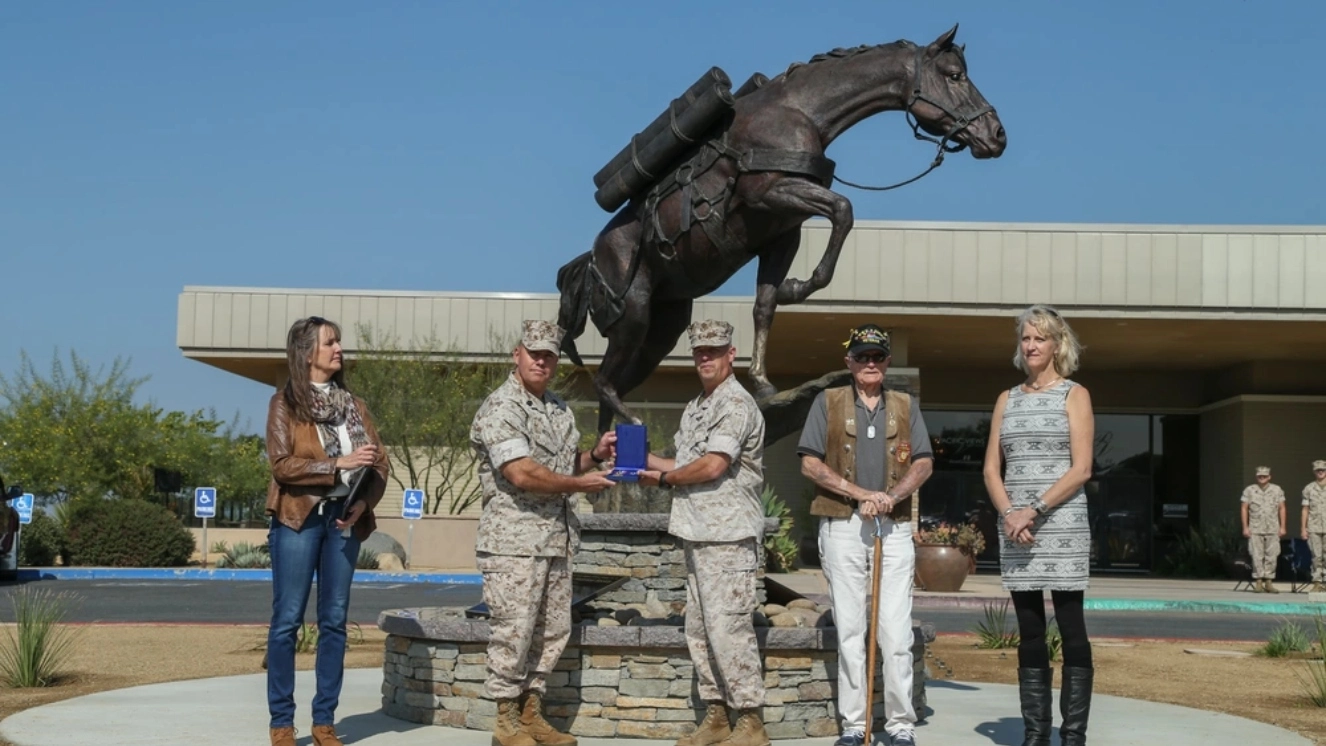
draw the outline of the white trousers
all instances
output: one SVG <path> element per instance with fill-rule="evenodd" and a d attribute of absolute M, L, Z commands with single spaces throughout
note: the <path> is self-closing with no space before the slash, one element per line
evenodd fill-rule
<path fill-rule="evenodd" d="M 821 519 L 819 530 L 819 550 L 823 571 L 828 582 L 839 645 L 838 706 L 843 732 L 865 730 L 866 654 L 870 600 L 868 589 L 872 572 L 874 521 L 854 513 L 850 519 Z M 915 566 L 915 549 L 911 522 L 897 523 L 888 518 L 880 518 L 883 529 L 883 556 L 880 580 L 877 637 L 883 669 L 883 712 L 888 733 L 913 726 L 917 719 L 912 703 L 913 664 L 912 595 Z"/>

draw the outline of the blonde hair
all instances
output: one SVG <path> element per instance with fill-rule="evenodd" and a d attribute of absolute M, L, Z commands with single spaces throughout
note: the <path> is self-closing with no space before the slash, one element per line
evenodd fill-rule
<path fill-rule="evenodd" d="M 1021 340 L 1024 327 L 1029 324 L 1056 344 L 1053 360 L 1055 371 L 1063 377 L 1068 377 L 1078 369 L 1083 348 L 1074 332 L 1065 319 L 1051 306 L 1036 303 L 1022 312 L 1016 317 L 1014 366 L 1026 374 L 1030 372 L 1022 353 Z"/>

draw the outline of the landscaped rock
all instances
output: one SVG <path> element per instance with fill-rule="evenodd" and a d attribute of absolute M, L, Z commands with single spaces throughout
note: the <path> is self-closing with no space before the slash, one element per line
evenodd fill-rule
<path fill-rule="evenodd" d="M 381 553 L 376 555 L 377 569 L 381 571 L 392 572 L 403 572 L 405 569 L 404 565 L 399 557 L 392 553 Z"/>

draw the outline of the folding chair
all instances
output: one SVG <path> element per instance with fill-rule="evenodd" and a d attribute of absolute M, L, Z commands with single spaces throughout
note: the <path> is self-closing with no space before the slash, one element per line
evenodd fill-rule
<path fill-rule="evenodd" d="M 1300 538 L 1290 539 L 1290 567 L 1291 593 L 1305 592 L 1312 584 L 1311 570 L 1312 562 L 1312 555 L 1307 541 Z"/>
<path fill-rule="evenodd" d="M 1236 580 L 1236 584 L 1232 590 L 1236 592 L 1242 590 L 1246 590 L 1250 591 L 1253 589 L 1252 576 L 1252 568 L 1250 558 L 1237 557 L 1232 560 L 1231 574 Z"/>

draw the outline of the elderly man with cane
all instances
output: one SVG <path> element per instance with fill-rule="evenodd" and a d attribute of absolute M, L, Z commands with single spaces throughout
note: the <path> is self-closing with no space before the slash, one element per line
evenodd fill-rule
<path fill-rule="evenodd" d="M 810 514 L 820 516 L 819 546 L 822 565 L 829 587 L 839 641 L 838 707 L 843 733 L 834 746 L 861 746 L 869 741 L 872 724 L 869 715 L 877 631 L 883 659 L 885 728 L 892 746 L 914 746 L 916 715 L 912 702 L 913 638 L 911 615 L 915 554 L 912 523 L 912 495 L 932 473 L 932 456 L 928 433 L 916 399 L 905 393 L 885 390 L 883 384 L 890 358 L 889 334 L 871 323 L 852 329 L 847 342 L 846 364 L 853 377 L 852 385 L 821 392 L 813 404 L 798 446 L 803 474 L 817 486 Z M 870 631 L 868 662 L 866 631 Z"/>

